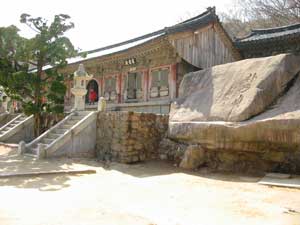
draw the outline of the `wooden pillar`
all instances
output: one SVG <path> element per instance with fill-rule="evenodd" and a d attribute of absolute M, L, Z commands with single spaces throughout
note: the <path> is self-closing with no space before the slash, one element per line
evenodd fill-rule
<path fill-rule="evenodd" d="M 173 64 L 172 63 L 171 67 L 169 83 L 170 87 L 170 97 L 171 99 L 175 99 L 177 96 L 177 89 L 176 85 L 177 77 L 177 63 Z"/>
<path fill-rule="evenodd" d="M 117 78 L 119 79 L 117 79 L 118 83 L 117 86 L 118 84 L 118 92 L 117 90 L 118 94 L 118 103 L 122 103 L 122 82 L 123 78 L 122 80 L 122 74 L 118 74 Z"/>
<path fill-rule="evenodd" d="M 97 92 L 98 96 L 98 100 L 102 95 L 102 79 L 99 77 L 97 77 L 93 78 L 97 81 L 98 87 L 98 94 Z"/>
<path fill-rule="evenodd" d="M 101 83 L 101 93 L 102 91 L 101 96 L 104 97 L 104 87 L 105 89 L 104 84 L 105 86 L 104 79 L 105 79 L 103 73 L 101 79 L 100 77 Z"/>
<path fill-rule="evenodd" d="M 149 69 L 148 69 L 144 71 L 143 74 L 143 99 L 144 101 L 148 101 L 148 95 L 149 97 L 148 93 L 149 89 L 148 91 L 149 87 Z"/>

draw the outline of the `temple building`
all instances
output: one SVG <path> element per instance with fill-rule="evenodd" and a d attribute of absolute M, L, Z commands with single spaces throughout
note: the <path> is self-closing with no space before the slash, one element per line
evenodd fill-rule
<path fill-rule="evenodd" d="M 181 80 L 186 73 L 220 64 L 236 61 L 242 59 L 240 52 L 236 48 L 232 40 L 222 26 L 215 12 L 215 8 L 208 8 L 207 11 L 197 16 L 172 26 L 126 41 L 87 52 L 88 53 L 86 58 L 77 57 L 69 60 L 68 65 L 63 72 L 66 76 L 74 73 L 77 69 L 79 64 L 83 64 L 87 73 L 93 75 L 93 79 L 89 81 L 87 85 L 88 93 L 92 90 L 97 92 L 96 102 L 101 95 L 106 99 L 108 108 L 112 110 L 133 111 L 158 113 L 167 114 L 169 111 L 170 102 L 178 96 L 178 91 Z M 70 110 L 74 103 L 74 97 L 70 91 L 73 86 L 73 79 L 65 81 L 68 88 L 65 100 L 65 109 Z M 89 105 L 89 94 L 87 94 L 86 101 L 86 108 L 95 109 L 97 105 Z"/>
<path fill-rule="evenodd" d="M 248 36 L 235 40 L 235 46 L 240 52 L 243 58 L 250 58 L 270 56 L 282 53 L 300 53 L 300 24 L 295 24 L 293 25 L 285 26 L 266 29 L 257 29 L 253 30 Z"/>

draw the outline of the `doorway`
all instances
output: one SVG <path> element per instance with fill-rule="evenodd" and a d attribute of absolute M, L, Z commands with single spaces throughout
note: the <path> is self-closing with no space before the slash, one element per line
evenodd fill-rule
<path fill-rule="evenodd" d="M 90 80 L 87 85 L 87 93 L 85 98 L 85 102 L 88 103 L 89 103 L 89 94 L 92 88 L 96 93 L 96 98 L 95 102 L 98 102 L 99 96 L 99 89 L 98 84 L 96 80 Z"/>

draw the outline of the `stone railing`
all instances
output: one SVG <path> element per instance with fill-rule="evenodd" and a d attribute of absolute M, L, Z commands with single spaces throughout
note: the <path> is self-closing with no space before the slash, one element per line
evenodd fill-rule
<path fill-rule="evenodd" d="M 11 129 L 7 130 L 0 138 L 0 141 L 5 142 L 8 140 L 13 143 L 17 143 L 19 141 L 23 139 L 26 140 L 26 139 L 29 140 L 33 138 L 33 128 L 34 120 L 33 115 L 32 115 L 21 121 Z M 8 127 L 12 124 L 17 120 L 24 116 L 24 115 L 21 114 L 16 117 L 0 129 L 2 130 Z M 21 133 L 17 136 L 16 135 L 17 133 Z M 30 129 L 31 130 L 26 130 L 26 129 Z M 20 138 L 17 137 L 20 136 Z M 12 139 L 14 140 L 9 140 Z"/>
<path fill-rule="evenodd" d="M 35 139 L 31 142 L 25 145 L 25 148 L 28 149 L 37 144 L 44 138 L 50 134 L 48 133 L 50 133 L 66 122 L 68 120 L 74 115 L 76 114 L 74 112 L 70 114 L 69 115 L 59 122 L 54 126 L 49 129 L 41 135 Z"/>
<path fill-rule="evenodd" d="M 61 136 L 58 138 L 46 148 L 45 149 L 47 158 L 48 157 L 50 157 L 55 154 L 55 152 L 59 150 L 63 145 L 69 141 L 71 141 L 73 137 L 80 133 L 82 131 L 93 122 L 95 123 L 96 121 L 96 112 L 91 112 L 84 117 L 79 122 L 74 125 L 69 129 Z M 80 148 L 80 146 L 77 147 Z"/>

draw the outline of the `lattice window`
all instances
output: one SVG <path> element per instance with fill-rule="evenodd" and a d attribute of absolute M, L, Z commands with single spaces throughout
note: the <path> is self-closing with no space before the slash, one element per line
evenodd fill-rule
<path fill-rule="evenodd" d="M 109 101 L 114 100 L 115 100 L 117 96 L 116 91 L 116 77 L 107 77 L 109 78 L 105 78 L 104 85 L 104 95 L 105 99 Z"/>
<path fill-rule="evenodd" d="M 142 73 L 129 73 L 127 77 L 127 99 L 138 99 L 142 97 Z"/>
<path fill-rule="evenodd" d="M 156 70 L 153 70 L 151 73 L 151 80 L 150 97 L 154 98 L 159 97 L 164 97 L 169 95 L 169 69 L 160 69 Z"/>

